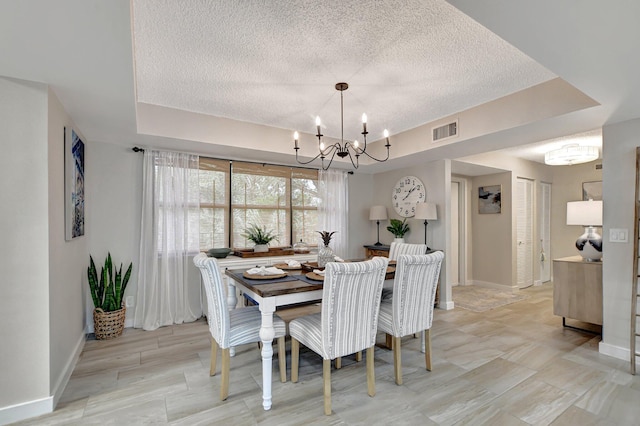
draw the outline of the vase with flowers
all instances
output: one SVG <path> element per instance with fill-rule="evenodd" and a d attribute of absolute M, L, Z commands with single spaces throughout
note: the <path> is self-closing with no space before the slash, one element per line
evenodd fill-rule
<path fill-rule="evenodd" d="M 335 255 L 333 251 L 329 245 L 331 240 L 332 235 L 337 231 L 330 232 L 326 231 L 317 231 L 321 236 L 323 244 L 318 251 L 318 258 L 317 262 L 319 268 L 324 268 L 328 262 L 333 262 L 335 259 Z"/>

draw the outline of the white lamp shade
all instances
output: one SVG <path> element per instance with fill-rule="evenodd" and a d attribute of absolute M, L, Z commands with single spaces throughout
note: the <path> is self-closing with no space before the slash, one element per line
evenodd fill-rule
<path fill-rule="evenodd" d="M 588 201 L 576 201 L 567 203 L 567 225 L 596 226 L 602 226 L 602 215 L 603 205 L 601 200 L 590 200 Z"/>
<path fill-rule="evenodd" d="M 369 219 L 372 220 L 384 220 L 388 219 L 386 206 L 380 205 L 376 206 L 372 206 L 370 209 Z"/>
<path fill-rule="evenodd" d="M 414 219 L 434 220 L 438 219 L 437 218 L 437 209 L 436 204 L 430 203 L 418 203 L 416 206 L 415 214 Z"/>

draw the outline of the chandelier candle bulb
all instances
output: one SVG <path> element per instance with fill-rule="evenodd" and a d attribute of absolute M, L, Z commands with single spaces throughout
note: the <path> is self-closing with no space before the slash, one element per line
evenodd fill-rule
<path fill-rule="evenodd" d="M 297 131 L 295 131 L 294 134 L 295 149 L 298 149 L 298 145 L 299 135 Z"/>
<path fill-rule="evenodd" d="M 317 116 L 315 121 L 317 129 L 317 136 L 320 136 L 321 134 L 320 125 L 321 127 L 321 120 L 319 116 Z"/>
<path fill-rule="evenodd" d="M 367 122 L 367 118 L 366 113 L 363 113 L 362 115 L 363 133 L 363 134 L 367 133 L 367 129 L 366 126 Z"/>

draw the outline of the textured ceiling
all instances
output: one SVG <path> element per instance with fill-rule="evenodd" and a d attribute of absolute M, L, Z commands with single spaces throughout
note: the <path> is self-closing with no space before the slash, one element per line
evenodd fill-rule
<path fill-rule="evenodd" d="M 384 127 L 394 134 L 552 79 L 555 75 L 444 1 L 428 0 L 319 2 L 315 1 L 203 1 L 181 0 L 170 1 L 134 0 L 132 10 L 136 91 L 137 101 L 194 112 L 311 133 L 315 132 L 314 119 L 318 114 L 323 120 L 323 134 L 340 138 L 340 97 L 333 85 L 344 80 L 351 87 L 344 93 L 345 139 L 355 139 L 361 130 L 360 116 L 365 111 L 369 118 L 368 128 L 372 140 L 380 138 Z"/>

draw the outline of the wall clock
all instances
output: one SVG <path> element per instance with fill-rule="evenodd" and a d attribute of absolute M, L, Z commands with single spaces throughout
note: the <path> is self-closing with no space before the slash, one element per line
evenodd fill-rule
<path fill-rule="evenodd" d="M 392 193 L 392 204 L 396 212 L 402 217 L 413 217 L 415 214 L 415 207 L 418 202 L 425 202 L 426 198 L 426 191 L 424 185 L 420 179 L 414 176 L 405 176 L 398 181 L 394 187 Z"/>

